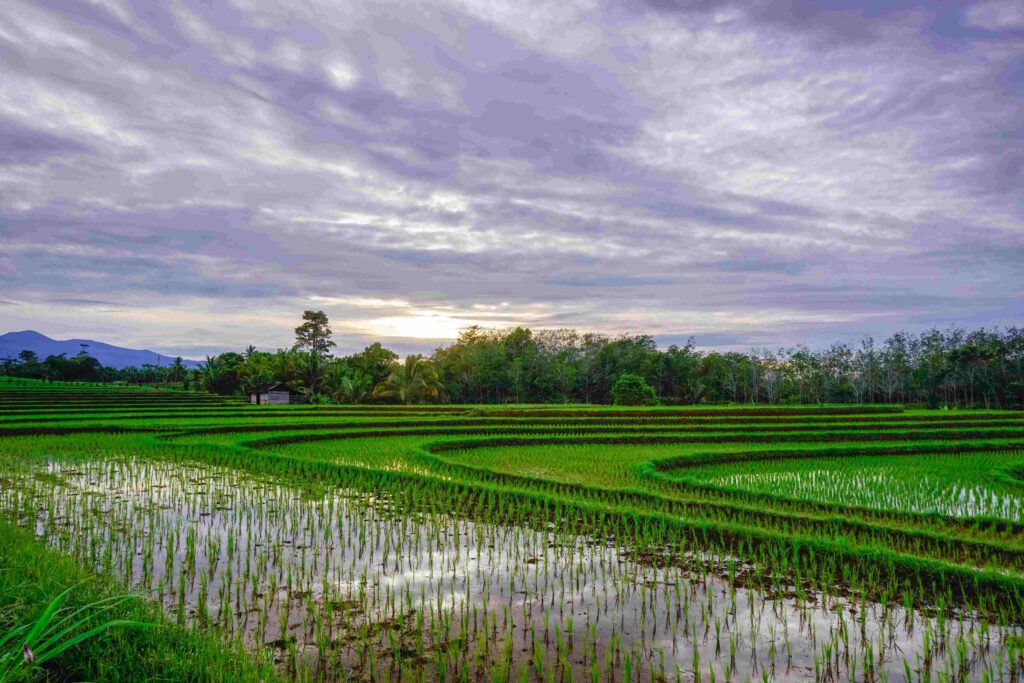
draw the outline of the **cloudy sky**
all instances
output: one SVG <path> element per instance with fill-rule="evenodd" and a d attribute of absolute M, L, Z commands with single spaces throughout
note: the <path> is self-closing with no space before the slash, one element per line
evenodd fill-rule
<path fill-rule="evenodd" d="M 247 345 L 286 346 L 303 308 L 324 308 L 333 321 L 340 350 L 351 352 L 375 337 L 402 351 L 431 348 L 467 325 L 587 328 L 608 333 L 651 332 L 664 344 L 695 335 L 700 346 L 742 348 L 824 342 L 933 326 L 1024 324 L 1024 2 L 948 2 L 596 0 L 462 0 L 388 3 L 377 0 L 168 0 L 3 0 L 0 17 L 0 331 L 33 328 L 55 337 L 80 336 L 192 356 Z"/>

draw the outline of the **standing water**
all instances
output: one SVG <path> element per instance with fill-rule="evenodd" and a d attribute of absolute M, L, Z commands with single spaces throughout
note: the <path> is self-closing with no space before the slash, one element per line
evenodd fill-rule
<path fill-rule="evenodd" d="M 106 460 L 10 464 L 0 496 L 0 511 L 31 527 L 50 545 L 158 600 L 170 617 L 186 625 L 218 628 L 254 649 L 268 648 L 285 673 L 323 679 L 556 680 L 843 680 L 1016 679 L 1019 665 L 1020 628 L 945 609 L 920 610 L 910 604 L 878 603 L 839 588 L 827 595 L 797 583 L 770 590 L 747 587 L 751 566 L 717 554 L 640 554 L 611 540 L 568 531 L 488 524 L 448 515 L 399 510 L 389 499 L 353 490 L 308 491 L 236 470 L 126 457 Z"/>

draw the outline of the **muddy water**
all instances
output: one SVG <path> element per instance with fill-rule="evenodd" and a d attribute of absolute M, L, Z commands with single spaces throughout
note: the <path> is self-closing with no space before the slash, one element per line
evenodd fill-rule
<path fill-rule="evenodd" d="M 709 563 L 722 568 L 697 575 L 678 567 L 658 567 L 629 559 L 632 554 L 609 541 L 556 531 L 492 525 L 441 515 L 396 515 L 385 500 L 361 492 L 331 490 L 313 495 L 235 470 L 129 458 L 88 462 L 6 465 L 0 511 L 34 528 L 41 540 L 159 600 L 173 621 L 215 625 L 253 648 L 268 648 L 286 673 L 306 672 L 327 679 L 352 676 L 382 680 L 398 678 L 491 679 L 491 674 L 545 680 L 683 679 L 720 680 L 904 680 L 908 666 L 914 678 L 946 672 L 961 679 L 1008 678 L 1015 654 L 1005 651 L 1003 630 L 966 618 L 933 617 L 849 598 L 751 590 L 729 579 L 724 560 Z"/>

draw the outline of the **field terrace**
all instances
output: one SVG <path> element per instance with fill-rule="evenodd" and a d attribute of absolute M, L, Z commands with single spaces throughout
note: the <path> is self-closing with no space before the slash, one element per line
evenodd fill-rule
<path fill-rule="evenodd" d="M 7 381 L 0 383 L 0 514 L 53 550 L 133 591 L 147 591 L 173 627 L 217 635 L 287 680 L 480 680 L 920 680 L 939 679 L 1007 680 L 1020 675 L 1024 613 L 1024 416 L 1020 412 L 915 410 L 883 406 L 624 408 L 584 406 L 254 406 L 209 395 L 126 388 Z"/>

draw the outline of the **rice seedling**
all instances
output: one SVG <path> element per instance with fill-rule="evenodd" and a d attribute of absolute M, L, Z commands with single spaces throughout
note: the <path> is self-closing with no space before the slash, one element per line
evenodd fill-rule
<path fill-rule="evenodd" d="M 31 386 L 0 395 L 0 515 L 32 533 L 38 543 L 151 599 L 180 628 L 219 635 L 225 646 L 274 663 L 275 675 L 292 680 L 821 680 L 1015 680 L 1020 674 L 1024 618 L 1023 417 L 1006 411 L 947 413 L 863 407 L 623 410 L 586 407 L 253 407 L 185 393 Z"/>

